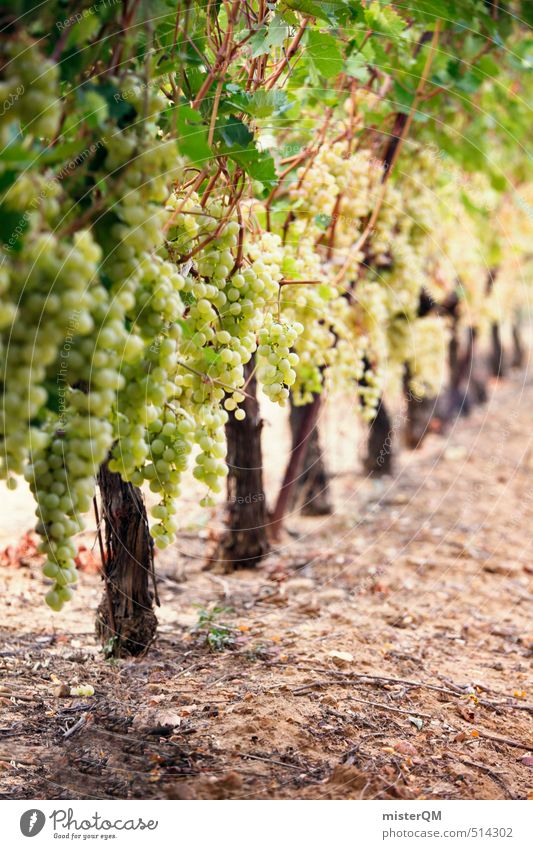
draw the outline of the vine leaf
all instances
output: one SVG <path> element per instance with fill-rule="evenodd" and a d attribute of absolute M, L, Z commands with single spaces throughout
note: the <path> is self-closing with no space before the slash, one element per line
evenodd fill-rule
<path fill-rule="evenodd" d="M 177 110 L 178 147 L 181 153 L 187 157 L 194 164 L 204 164 L 214 155 L 208 143 L 207 138 L 208 131 L 201 114 L 188 105 L 180 105 Z"/>
<path fill-rule="evenodd" d="M 261 27 L 250 40 L 250 45 L 252 49 L 252 58 L 256 58 L 262 55 L 266 55 L 270 53 L 272 49 L 282 46 L 285 40 L 289 35 L 289 28 L 280 16 L 275 15 L 268 27 L 266 26 Z"/>
<path fill-rule="evenodd" d="M 337 0 L 334 2 L 326 0 L 320 0 L 320 2 L 313 0 L 286 0 L 285 5 L 289 8 L 302 14 L 326 21 L 334 25 L 345 22 L 349 19 L 354 20 L 359 20 L 361 13 L 361 4 L 352 0 Z"/>
<path fill-rule="evenodd" d="M 337 45 L 337 41 L 332 35 L 315 30 L 309 30 L 307 46 L 307 55 L 312 61 L 316 69 L 322 76 L 329 77 L 335 77 L 343 69 L 343 58 Z"/>
<path fill-rule="evenodd" d="M 265 191 L 273 187 L 277 181 L 274 161 L 268 151 L 259 151 L 254 141 L 254 136 L 246 125 L 238 118 L 232 116 L 227 120 L 218 124 L 217 131 L 217 136 L 221 143 L 221 151 L 240 166 L 253 179 L 258 181 L 264 185 Z"/>
<path fill-rule="evenodd" d="M 385 35 L 394 38 L 398 38 L 407 26 L 407 24 L 391 6 L 383 7 L 375 0 L 371 4 L 369 8 L 364 10 L 364 17 L 368 27 L 374 30 L 380 35 Z"/>
<path fill-rule="evenodd" d="M 257 118 L 262 118 L 274 115 L 278 116 L 283 114 L 292 108 L 294 104 L 288 97 L 286 92 L 278 90 L 273 90 L 269 91 L 259 90 L 252 94 L 244 91 L 237 86 L 229 85 L 228 90 L 230 97 L 226 102 L 226 106 L 230 106 Z"/>

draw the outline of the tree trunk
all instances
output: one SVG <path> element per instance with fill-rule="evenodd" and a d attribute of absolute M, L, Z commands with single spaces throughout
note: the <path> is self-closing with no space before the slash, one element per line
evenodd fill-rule
<path fill-rule="evenodd" d="M 231 412 L 226 427 L 228 451 L 227 459 L 228 465 L 226 517 L 226 528 L 208 562 L 208 566 L 221 566 L 225 572 L 238 568 L 255 566 L 271 550 L 267 534 L 269 522 L 263 483 L 261 440 L 262 423 L 257 398 L 257 385 L 254 373 L 255 364 L 253 358 L 245 367 L 245 376 L 248 382 L 246 389 L 247 395 L 242 405 L 247 417 L 239 422 Z"/>
<path fill-rule="evenodd" d="M 380 399 L 376 415 L 370 425 L 367 444 L 367 455 L 364 461 L 364 469 L 367 474 L 376 477 L 392 474 L 393 465 L 392 444 L 393 431 L 390 417 L 384 403 L 383 399 Z"/>
<path fill-rule="evenodd" d="M 153 542 L 150 535 L 144 500 L 140 490 L 130 483 L 125 483 L 118 474 L 109 471 L 108 464 L 104 463 L 101 467 L 98 476 L 105 533 L 105 551 L 101 542 L 102 566 L 106 590 L 97 611 L 96 632 L 108 656 L 136 656 L 145 652 L 156 636 L 157 620 L 153 610 L 154 597 L 159 605 L 155 583 L 153 552 Z"/>
<path fill-rule="evenodd" d="M 404 437 L 407 448 L 414 449 L 420 448 L 427 434 L 431 428 L 431 423 L 435 412 L 437 401 L 436 397 L 419 397 L 415 395 L 409 385 L 410 379 L 409 365 L 405 365 L 404 380 L 403 386 L 406 403 Z"/>
<path fill-rule="evenodd" d="M 294 487 L 290 506 L 295 509 L 299 507 L 302 514 L 311 516 L 326 515 L 332 513 L 328 474 L 326 469 L 320 444 L 318 427 L 316 424 L 308 438 L 306 450 L 303 458 L 301 470 Z M 307 413 L 307 405 L 297 406 L 293 404 L 291 399 L 290 423 L 292 438 L 292 452 L 296 446 L 302 423 Z"/>
<path fill-rule="evenodd" d="M 457 323 L 454 323 L 449 349 L 450 382 L 446 397 L 444 416 L 446 421 L 450 421 L 459 415 L 469 415 L 471 408 L 471 401 L 468 390 L 472 375 L 475 339 L 475 332 L 474 328 L 468 328 L 466 346 L 462 354 L 458 334 Z"/>
<path fill-rule="evenodd" d="M 500 325 L 495 321 L 491 326 L 491 349 L 490 362 L 491 374 L 495 377 L 503 377 L 505 373 L 505 368 L 503 347 L 501 342 Z"/>
<path fill-rule="evenodd" d="M 321 396 L 316 394 L 312 402 L 304 407 L 297 434 L 294 440 L 289 459 L 285 471 L 283 480 L 271 519 L 270 530 L 272 539 L 276 541 L 280 538 L 285 516 L 293 497 L 294 488 L 298 479 L 306 451 L 308 441 L 317 424 L 321 401 Z"/>
<path fill-rule="evenodd" d="M 512 359 L 512 368 L 521 368 L 524 366 L 525 358 L 525 354 L 521 330 L 521 319 L 518 311 L 516 311 L 512 326 L 512 336 L 513 344 L 512 348 L 513 352 Z"/>

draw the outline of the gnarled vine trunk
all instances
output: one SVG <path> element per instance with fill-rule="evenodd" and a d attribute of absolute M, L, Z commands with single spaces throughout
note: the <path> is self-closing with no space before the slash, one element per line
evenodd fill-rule
<path fill-rule="evenodd" d="M 157 621 L 153 608 L 154 600 L 159 604 L 155 584 L 153 548 L 143 496 L 139 489 L 130 483 L 125 483 L 119 475 L 110 471 L 105 462 L 101 467 L 98 476 L 105 535 L 105 551 L 102 545 L 102 566 L 105 591 L 97 611 L 96 632 L 108 656 L 140 655 L 146 651 L 156 636 Z"/>
<path fill-rule="evenodd" d="M 379 402 L 375 418 L 370 422 L 367 444 L 367 454 L 364 460 L 364 469 L 366 474 L 376 477 L 392 474 L 393 466 L 393 429 L 392 422 L 382 397 Z"/>
<path fill-rule="evenodd" d="M 432 420 L 435 413 L 437 399 L 434 397 L 420 397 L 415 394 L 410 386 L 410 373 L 409 366 L 407 364 L 404 371 L 404 380 L 403 385 L 405 401 L 405 412 L 404 441 L 408 448 L 413 449 L 420 448 L 428 432 L 430 432 Z"/>
<path fill-rule="evenodd" d="M 491 342 L 490 365 L 492 377 L 503 377 L 505 374 L 505 365 L 504 354 L 499 323 L 493 322 L 491 326 Z"/>
<path fill-rule="evenodd" d="M 316 423 L 308 437 L 299 475 L 294 486 L 291 502 L 291 507 L 299 510 L 305 515 L 315 516 L 331 514 L 332 510 L 328 473 L 326 468 L 320 443 L 318 426 Z M 307 414 L 307 405 L 297 406 L 293 403 L 291 397 L 290 423 L 292 439 L 292 452 L 296 448 L 303 421 Z"/>
<path fill-rule="evenodd" d="M 521 318 L 519 310 L 516 310 L 512 325 L 512 359 L 511 363 L 513 368 L 521 368 L 524 366 L 525 358 L 525 352 L 521 330 Z"/>
<path fill-rule="evenodd" d="M 253 359 L 245 366 L 246 388 L 247 395 L 242 405 L 247 417 L 239 422 L 231 412 L 226 427 L 228 452 L 227 457 L 228 468 L 226 518 L 226 528 L 218 542 L 215 550 L 209 558 L 208 566 L 218 565 L 226 572 L 238 568 L 255 566 L 270 550 L 268 535 L 268 517 L 263 482 L 261 439 L 262 423 L 257 396 L 257 385 L 254 373 L 255 364 Z"/>
<path fill-rule="evenodd" d="M 298 481 L 309 439 L 317 424 L 321 403 L 321 396 L 316 394 L 311 403 L 304 406 L 297 433 L 295 435 L 289 458 L 273 512 L 271 518 L 270 531 L 272 539 L 279 540 L 283 526 L 284 520 L 293 498 L 294 489 Z"/>

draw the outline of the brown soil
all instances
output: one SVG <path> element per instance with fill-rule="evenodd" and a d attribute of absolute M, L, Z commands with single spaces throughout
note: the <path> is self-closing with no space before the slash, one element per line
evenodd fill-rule
<path fill-rule="evenodd" d="M 336 514 L 322 518 L 290 516 L 286 538 L 260 569 L 219 576 L 202 570 L 209 534 L 184 528 L 175 547 L 157 559 L 161 600 L 159 638 L 147 656 L 131 661 L 105 662 L 93 635 L 94 614 L 101 591 L 99 576 L 86 573 L 73 603 L 58 617 L 43 606 L 44 581 L 34 557 L 0 569 L 3 620 L 1 649 L 0 791 L 3 798 L 317 798 L 496 799 L 533 797 L 533 656 L 531 528 L 533 517 L 533 465 L 531 449 L 533 386 L 516 377 L 494 388 L 489 404 L 457 423 L 446 439 L 432 435 L 421 451 L 403 454 L 394 480 L 368 482 L 355 470 L 356 446 L 349 419 L 332 412 L 350 445 L 330 446 L 330 463 L 338 473 L 332 485 Z M 96 693 L 92 698 L 59 697 L 59 685 L 92 684 Z M 5 522 L 7 533 L 21 531 L 19 514 Z M 201 610 L 211 612 L 211 621 L 198 628 Z"/>

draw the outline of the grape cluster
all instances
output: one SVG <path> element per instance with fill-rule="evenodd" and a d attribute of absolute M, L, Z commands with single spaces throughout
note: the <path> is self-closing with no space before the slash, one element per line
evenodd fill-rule
<path fill-rule="evenodd" d="M 61 111 L 61 104 L 59 92 L 59 75 L 58 66 L 43 55 L 37 44 L 26 35 L 20 34 L 15 38 L 8 40 L 4 48 L 6 59 L 3 69 L 3 77 L 0 81 L 0 102 L 3 106 L 0 121 L 0 140 L 3 148 L 8 142 L 12 123 L 17 122 L 24 133 L 38 137 L 53 138 L 57 132 Z"/>
<path fill-rule="evenodd" d="M 411 391 L 418 397 L 436 397 L 442 388 L 444 382 L 446 370 L 446 353 L 448 348 L 450 335 L 448 327 L 444 319 L 438 316 L 427 315 L 416 319 L 410 324 L 409 341 L 409 350 L 406 356 L 406 361 L 409 366 L 410 379 L 409 384 Z"/>
<path fill-rule="evenodd" d="M 32 233 L 30 238 L 26 238 L 15 262 L 11 263 L 7 303 L 17 303 L 17 311 L 11 310 L 11 323 L 5 328 L 1 356 L 1 371 L 3 383 L 3 403 L 0 415 L 0 475 L 5 478 L 14 473 L 22 473 L 29 443 L 28 423 L 37 419 L 50 397 L 45 385 L 49 375 L 61 409 L 66 391 L 66 371 L 74 362 L 70 355 L 76 338 L 88 335 L 95 328 L 91 310 L 91 286 L 94 282 L 101 254 L 89 231 L 80 231 L 69 241 L 63 241 L 49 233 Z"/>
<path fill-rule="evenodd" d="M 69 585 L 76 583 L 78 577 L 75 566 L 76 546 L 73 537 L 82 527 L 81 515 L 90 509 L 95 483 L 95 476 L 101 463 L 105 460 L 112 437 L 111 424 L 103 418 L 96 429 L 90 418 L 82 415 L 71 415 L 62 429 L 49 430 L 45 445 L 33 452 L 31 464 L 24 473 L 38 504 L 36 512 L 38 523 L 36 529 L 43 539 L 40 549 L 47 557 L 43 570 L 45 576 L 53 580 L 53 586 L 46 596 L 46 601 L 52 609 L 59 610 L 71 596 Z"/>
<path fill-rule="evenodd" d="M 296 372 L 294 368 L 298 363 L 298 355 L 291 350 L 297 338 L 303 331 L 303 325 L 298 322 L 290 323 L 283 321 L 276 321 L 270 316 L 264 327 L 258 332 L 259 344 L 258 350 L 259 374 L 265 394 L 274 402 L 284 405 L 289 397 L 289 389 L 294 383 L 296 379 Z"/>

